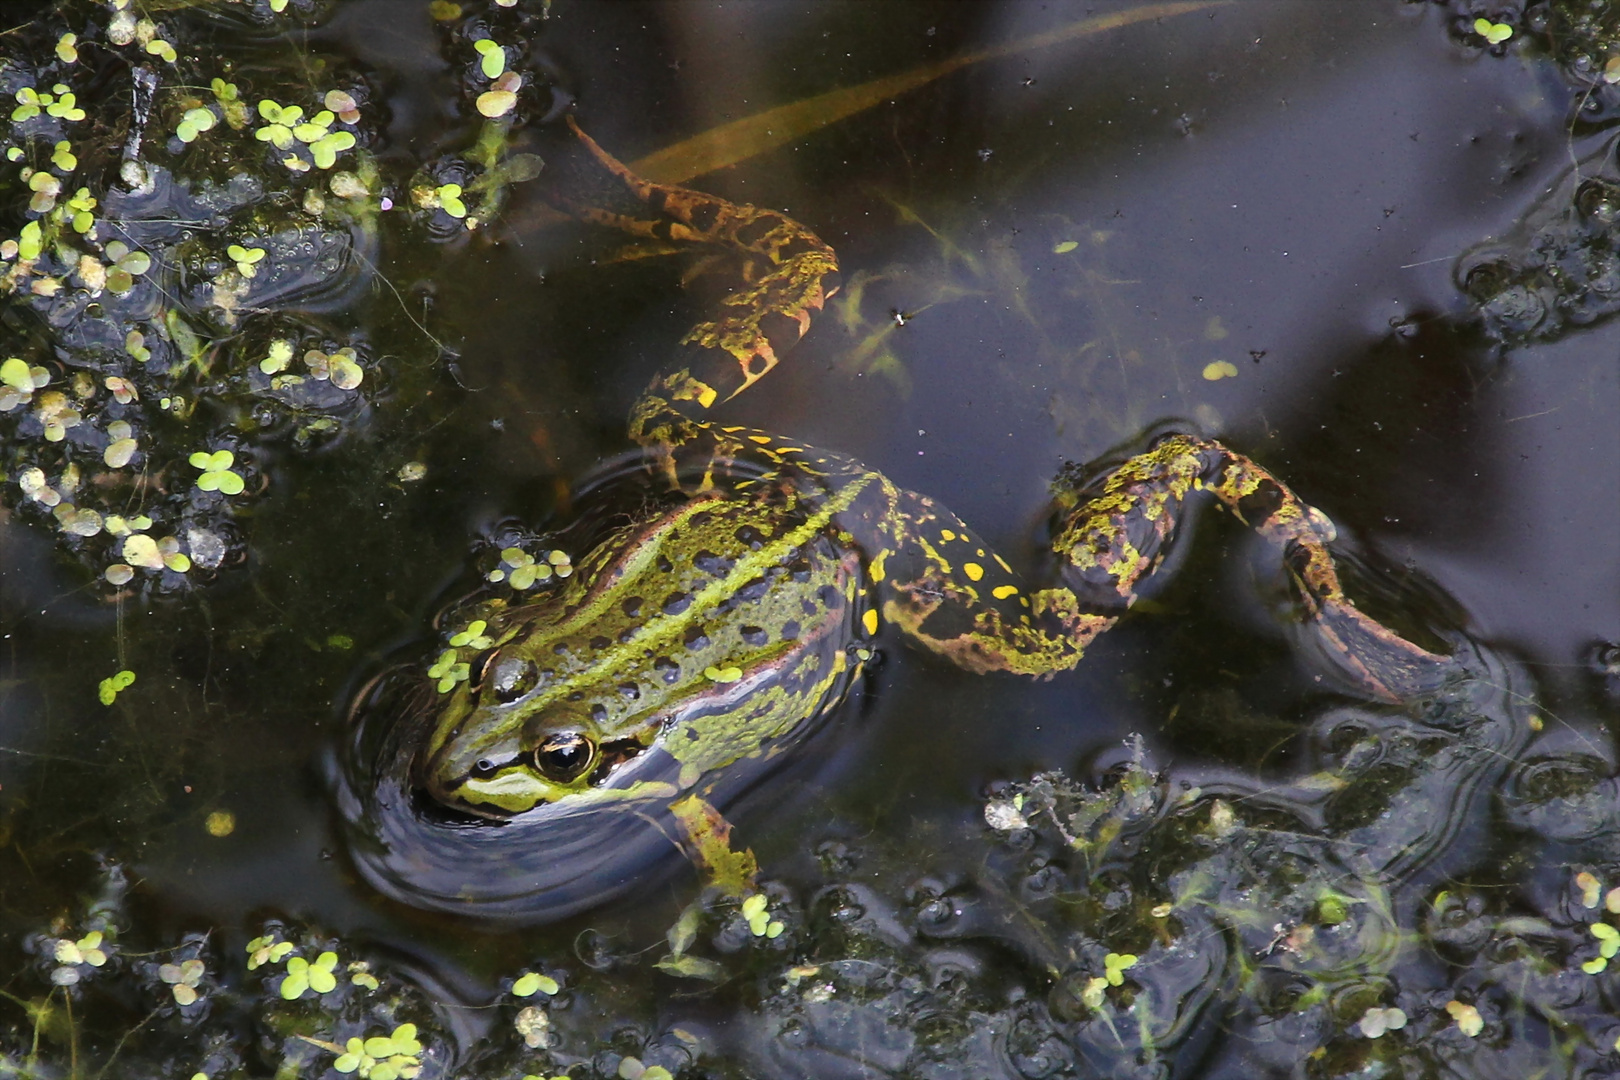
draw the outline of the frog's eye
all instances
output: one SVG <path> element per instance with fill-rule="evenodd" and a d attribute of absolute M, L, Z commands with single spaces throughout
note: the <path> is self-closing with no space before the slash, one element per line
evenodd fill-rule
<path fill-rule="evenodd" d="M 595 748 L 587 737 L 577 732 L 559 732 L 549 736 L 534 752 L 536 767 L 546 778 L 555 782 L 564 783 L 574 780 L 590 766 L 595 755 Z"/>
<path fill-rule="evenodd" d="M 479 682 L 487 675 L 490 691 L 501 703 L 510 703 L 525 695 L 538 684 L 538 672 L 534 663 L 527 658 L 511 655 L 501 656 L 492 653 L 481 669 Z"/>

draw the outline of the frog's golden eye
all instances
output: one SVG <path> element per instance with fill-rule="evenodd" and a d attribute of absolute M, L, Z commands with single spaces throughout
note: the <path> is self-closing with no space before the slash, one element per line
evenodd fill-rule
<path fill-rule="evenodd" d="M 534 751 L 536 768 L 548 779 L 561 783 L 572 781 L 587 770 L 595 757 L 595 748 L 590 739 L 578 732 L 560 732 L 551 735 Z"/>
<path fill-rule="evenodd" d="M 532 661 L 525 657 L 492 653 L 480 668 L 478 683 L 487 675 L 490 691 L 499 702 L 507 703 L 517 700 L 534 688 L 538 682 L 538 670 Z"/>

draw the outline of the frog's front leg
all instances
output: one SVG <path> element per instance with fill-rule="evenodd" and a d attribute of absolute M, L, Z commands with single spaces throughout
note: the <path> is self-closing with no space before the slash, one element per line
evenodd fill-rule
<path fill-rule="evenodd" d="M 1158 569 L 1170 547 L 1190 497 L 1206 491 L 1279 551 L 1304 600 L 1307 630 L 1325 654 L 1371 696 L 1394 701 L 1431 687 L 1453 662 L 1422 649 L 1360 612 L 1345 596 L 1326 544 L 1332 537 L 1332 525 L 1262 467 L 1217 443 L 1179 435 L 1166 438 L 1087 484 L 1070 468 L 1055 484 L 1059 519 L 1052 544 L 1063 585 L 1033 590 L 961 520 L 931 499 L 898 489 L 886 481 L 875 487 L 864 516 L 874 531 L 872 573 L 882 589 L 884 618 L 927 648 L 968 669 L 1042 676 L 1074 666 L 1089 643 L 1136 601 L 1138 584 Z"/>

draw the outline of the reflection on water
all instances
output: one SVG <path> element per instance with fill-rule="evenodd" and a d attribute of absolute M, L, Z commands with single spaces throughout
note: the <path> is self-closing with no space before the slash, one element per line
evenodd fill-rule
<path fill-rule="evenodd" d="M 5 677 L 0 723 L 0 1069 L 28 1075 L 359 1075 L 1224 1076 L 1339 1074 L 1584 1075 L 1612 1068 L 1620 906 L 1614 751 L 1620 600 L 1620 384 L 1612 307 L 1612 26 L 1581 4 L 1510 2 L 1484 19 L 1467 4 L 1239 5 L 1130 22 L 1135 5 L 411 3 L 34 4 L 0 40 L 9 154 L 0 171 L 6 369 L 0 371 Z M 763 865 L 762 908 L 706 902 L 678 865 L 611 907 L 543 931 L 497 931 L 382 899 L 346 852 L 328 774 L 356 685 L 399 656 L 427 656 L 432 614 L 514 530 L 548 532 L 573 520 L 578 479 L 624 447 L 623 411 L 695 315 L 674 262 L 546 216 L 531 191 L 563 108 L 629 161 L 764 112 L 1115 15 L 1121 25 L 905 83 L 836 119 L 800 109 L 789 142 L 761 141 L 694 185 L 790 211 L 838 248 L 847 286 L 798 351 L 738 405 L 735 420 L 851 454 L 949 505 L 1009 555 L 1033 555 L 1051 476 L 1174 418 L 1247 449 L 1335 519 L 1357 599 L 1403 633 L 1458 643 L 1469 674 L 1399 708 L 1353 704 L 1323 690 L 1285 641 L 1288 602 L 1233 526 L 1211 518 L 1180 546 L 1172 576 L 1070 676 L 1031 686 L 954 672 L 890 642 L 860 701 L 733 815 Z M 97 684 L 124 669 L 136 677 L 105 707 Z M 684 971 L 654 968 L 686 934 Z"/>

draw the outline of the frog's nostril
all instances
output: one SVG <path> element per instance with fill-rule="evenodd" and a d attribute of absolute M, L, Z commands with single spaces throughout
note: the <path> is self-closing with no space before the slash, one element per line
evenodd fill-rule
<path fill-rule="evenodd" d="M 498 763 L 488 758 L 482 758 L 477 761 L 470 772 L 474 779 L 486 779 L 493 775 L 499 767 Z"/>

